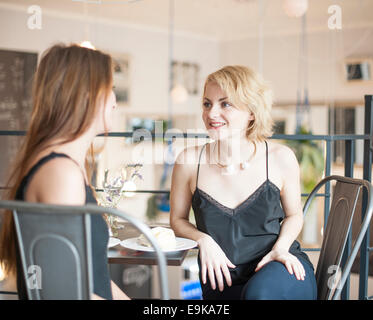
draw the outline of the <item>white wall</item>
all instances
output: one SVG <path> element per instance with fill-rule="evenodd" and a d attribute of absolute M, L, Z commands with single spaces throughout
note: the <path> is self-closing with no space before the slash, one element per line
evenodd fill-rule
<path fill-rule="evenodd" d="M 131 97 L 130 106 L 126 108 L 126 112 L 146 112 L 157 113 L 162 112 L 166 114 L 168 109 L 169 64 L 169 35 L 167 30 L 161 30 L 129 25 L 122 23 L 101 20 L 99 21 L 89 17 L 68 15 L 46 10 L 42 10 L 42 30 L 31 30 L 27 28 L 27 8 L 13 5 L 0 4 L 0 48 L 40 52 L 57 42 L 80 42 L 87 39 L 87 34 L 95 47 L 109 52 L 130 54 L 131 59 L 130 63 L 131 75 Z M 215 40 L 191 35 L 175 33 L 174 41 L 173 56 L 175 60 L 197 63 L 200 67 L 200 88 L 207 74 L 215 70 L 219 63 L 219 44 Z M 180 106 L 174 106 L 174 114 L 179 114 L 199 112 L 200 102 L 200 97 L 192 96 L 186 103 Z"/>
<path fill-rule="evenodd" d="M 373 82 L 365 84 L 348 84 L 343 81 L 343 58 L 350 56 L 368 55 L 373 56 L 373 27 L 368 28 L 333 30 L 325 32 L 314 32 L 308 35 L 308 58 L 303 57 L 302 62 L 306 63 L 308 70 L 309 97 L 311 101 L 326 102 L 332 100 L 363 101 L 363 94 L 373 94 Z M 263 75 L 273 86 L 276 101 L 280 103 L 296 101 L 296 92 L 298 81 L 299 35 L 282 35 L 280 36 L 268 36 L 263 38 Z M 256 37 L 234 41 L 221 43 L 221 64 L 243 64 L 258 70 L 259 62 L 259 41 Z"/>

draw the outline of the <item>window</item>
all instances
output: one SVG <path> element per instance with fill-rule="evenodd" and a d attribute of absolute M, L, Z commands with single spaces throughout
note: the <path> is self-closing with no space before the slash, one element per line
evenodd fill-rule
<path fill-rule="evenodd" d="M 329 134 L 333 135 L 344 134 L 356 134 L 355 121 L 356 107 L 336 107 L 334 108 L 329 108 Z M 333 145 L 333 153 L 332 158 L 334 162 L 340 163 L 344 163 L 345 159 L 345 141 L 336 141 Z M 355 152 L 354 158 L 356 155 L 356 147 Z"/>

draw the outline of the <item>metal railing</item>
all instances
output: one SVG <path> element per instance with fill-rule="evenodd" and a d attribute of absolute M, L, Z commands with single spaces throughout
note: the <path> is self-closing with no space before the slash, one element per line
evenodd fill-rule
<path fill-rule="evenodd" d="M 326 144 L 325 171 L 325 176 L 331 176 L 332 158 L 332 143 L 338 141 L 345 141 L 345 154 L 344 175 L 347 177 L 353 177 L 354 171 L 356 141 L 360 140 L 364 141 L 363 169 L 363 179 L 372 182 L 373 136 L 373 95 L 365 95 L 365 101 L 364 130 L 364 134 L 360 135 L 353 134 L 349 135 L 291 135 L 277 134 L 272 136 L 271 139 L 284 140 L 303 140 L 322 141 Z M 367 296 L 369 268 L 369 255 L 373 250 L 369 245 L 370 233 L 369 227 L 360 248 L 359 296 L 360 300 L 373 299 Z M 208 138 L 207 134 L 199 133 L 170 133 L 166 132 L 165 134 L 152 134 L 152 139 L 157 138 L 167 140 L 171 140 L 175 138 Z M 331 196 L 330 183 L 325 184 L 325 192 L 317 194 L 318 197 L 324 197 L 324 227 L 327 221 L 330 207 L 330 200 Z M 107 137 L 128 138 L 133 138 L 134 132 L 112 132 L 107 134 Z M 21 136 L 25 135 L 25 131 L 0 131 L 0 136 Z M 158 193 L 169 194 L 170 190 L 137 190 L 130 192 L 143 193 Z M 341 299 L 348 299 L 350 283 L 348 279 L 341 295 Z M 349 256 L 351 245 L 351 233 L 346 248 L 345 257 Z M 366 197 L 363 193 L 363 201 L 362 212 L 365 212 L 366 206 Z M 320 251 L 320 248 L 304 248 L 303 251 Z M 306 197 L 310 194 L 302 194 L 302 197 Z M 97 188 L 96 191 L 103 191 Z M 5 189 L 1 185 L 0 189 Z"/>

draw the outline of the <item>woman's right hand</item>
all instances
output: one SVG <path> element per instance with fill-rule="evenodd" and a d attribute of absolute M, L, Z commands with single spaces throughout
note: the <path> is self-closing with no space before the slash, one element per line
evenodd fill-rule
<path fill-rule="evenodd" d="M 223 276 L 224 276 L 228 285 L 231 286 L 232 284 L 230 273 L 228 267 L 235 268 L 236 266 L 228 259 L 223 251 L 217 243 L 210 236 L 206 234 L 200 238 L 197 242 L 200 250 L 201 270 L 201 276 L 203 284 L 206 284 L 206 274 L 208 273 L 209 278 L 212 290 L 216 290 L 216 285 L 215 278 L 218 285 L 219 290 L 223 292 L 224 286 Z"/>

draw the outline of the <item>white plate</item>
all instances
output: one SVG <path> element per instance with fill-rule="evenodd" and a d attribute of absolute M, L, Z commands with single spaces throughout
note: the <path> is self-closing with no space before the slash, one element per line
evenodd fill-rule
<path fill-rule="evenodd" d="M 153 247 L 149 247 L 143 246 L 138 243 L 138 237 L 134 237 L 136 238 L 131 238 L 123 240 L 120 244 L 122 246 L 126 248 L 138 251 L 142 251 L 153 252 L 155 251 Z M 162 250 L 165 252 L 169 252 L 180 251 L 189 249 L 193 248 L 197 246 L 197 242 L 193 241 L 194 240 L 184 238 L 176 237 L 176 246 L 174 249 Z"/>
<path fill-rule="evenodd" d="M 119 244 L 120 244 L 121 240 L 117 238 L 111 237 L 110 236 L 108 243 L 108 248 L 114 247 L 115 246 Z"/>

